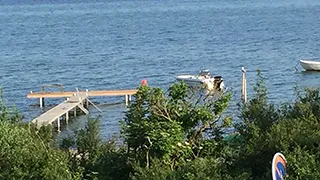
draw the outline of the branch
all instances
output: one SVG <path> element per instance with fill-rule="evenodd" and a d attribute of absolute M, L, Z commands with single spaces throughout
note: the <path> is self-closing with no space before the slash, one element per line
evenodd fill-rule
<path fill-rule="evenodd" d="M 177 110 L 174 110 L 174 113 L 179 117 L 181 116 L 178 111 L 177 113 Z"/>
<path fill-rule="evenodd" d="M 199 129 L 200 130 L 197 130 L 194 134 L 193 139 L 196 140 L 197 140 L 204 130 L 210 127 L 209 123 L 205 123 L 207 124 L 203 124 Z"/>
<path fill-rule="evenodd" d="M 155 105 L 153 106 L 151 106 L 151 111 L 156 115 L 164 118 L 170 121 L 172 121 L 172 120 L 167 110 L 165 110 L 165 113 L 163 112 L 162 111 L 159 107 L 160 106 Z"/>

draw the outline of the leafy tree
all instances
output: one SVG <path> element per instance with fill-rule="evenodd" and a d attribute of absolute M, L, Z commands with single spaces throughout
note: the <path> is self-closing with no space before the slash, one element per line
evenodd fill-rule
<path fill-rule="evenodd" d="M 257 74 L 258 78 L 256 85 L 254 87 L 255 95 L 248 103 L 243 105 L 242 114 L 242 123 L 236 124 L 236 128 L 244 140 L 241 145 L 238 157 L 234 163 L 235 168 L 242 169 L 249 173 L 254 179 L 265 179 L 271 178 L 270 169 L 270 164 L 272 157 L 275 153 L 276 149 L 268 147 L 267 134 L 272 126 L 280 119 L 280 114 L 276 107 L 268 102 L 267 90 L 264 82 L 264 80 L 259 69 Z"/>
<path fill-rule="evenodd" d="M 71 136 L 63 139 L 61 143 L 60 147 L 65 150 L 69 153 L 70 161 L 70 165 L 72 169 L 76 172 L 82 172 L 85 179 L 93 179 L 97 178 L 98 174 L 95 168 L 96 163 L 99 159 L 103 152 L 102 141 L 99 132 L 99 119 L 88 118 L 88 122 L 86 127 L 75 132 L 75 136 Z"/>
<path fill-rule="evenodd" d="M 288 169 L 289 173 L 288 179 L 319 179 L 320 177 L 320 169 L 319 158 L 314 154 L 305 149 L 300 149 L 302 148 L 298 147 L 294 149 L 293 150 L 293 151 L 287 154 L 286 158 L 289 163 Z"/>
<path fill-rule="evenodd" d="M 275 122 L 280 119 L 279 118 L 279 112 L 276 107 L 268 102 L 268 98 L 267 89 L 265 85 L 264 78 L 261 74 L 261 70 L 260 72 L 259 68 L 257 73 L 258 79 L 256 85 L 254 86 L 255 96 L 246 104 L 244 104 L 242 111 L 242 116 L 244 124 L 243 125 L 248 127 L 241 127 L 247 129 L 247 132 L 249 132 L 248 128 L 250 128 L 251 123 L 252 124 L 256 127 L 258 131 L 262 131 L 261 133 L 269 130 L 269 129 L 273 124 Z M 238 129 L 244 134 L 245 133 L 242 129 Z M 255 131 L 254 129 L 251 131 Z"/>
<path fill-rule="evenodd" d="M 41 139 L 38 139 L 33 136 L 29 130 L 23 127 L 7 123 L 9 122 L 0 122 L 0 168 L 0 179 L 81 179 L 77 176 L 74 176 L 71 172 L 68 166 L 68 161 L 66 154 L 62 152 L 55 148 L 46 146 Z"/>
<path fill-rule="evenodd" d="M 252 179 L 271 179 L 271 171 L 270 166 L 273 155 L 277 152 L 282 152 L 287 157 L 288 163 L 288 167 L 289 179 L 319 179 L 318 169 L 319 159 L 319 139 L 320 141 L 319 130 L 320 126 L 319 121 L 319 112 L 320 98 L 318 89 L 307 89 L 297 92 L 297 99 L 292 103 L 284 103 L 280 109 L 268 102 L 267 93 L 262 75 L 258 72 L 259 79 L 255 87 L 256 95 L 244 106 L 242 114 L 243 122 L 236 126 L 244 140 L 238 148 L 239 155 L 233 154 L 236 158 L 229 168 L 229 172 L 234 178 L 237 173 L 249 173 Z"/>
<path fill-rule="evenodd" d="M 98 173 L 98 179 L 104 179 L 104 180 L 108 179 L 125 180 L 129 179 L 130 175 L 133 171 L 132 163 L 131 159 L 126 152 L 126 149 L 123 147 L 119 147 L 116 145 L 116 141 L 112 140 L 107 142 L 104 145 L 104 149 L 103 153 L 98 160 L 94 166 L 94 168 Z"/>
<path fill-rule="evenodd" d="M 129 153 L 132 152 L 139 156 L 141 162 L 144 162 L 146 167 L 149 167 L 150 160 L 150 156 L 166 159 L 166 162 L 170 164 L 170 156 L 175 150 L 177 144 L 183 141 L 183 133 L 180 123 L 171 118 L 166 105 L 167 104 L 164 92 L 159 88 L 155 88 L 153 89 L 148 86 L 141 86 L 136 96 L 136 101 L 132 103 L 128 112 L 126 115 L 125 124 L 123 122 L 123 131 L 126 143 L 127 141 Z"/>
<path fill-rule="evenodd" d="M 45 128 L 44 128 L 39 131 L 33 127 L 22 123 L 22 117 L 14 107 L 8 109 L 2 97 L 2 93 L 0 91 L 0 179 L 79 179 L 82 177 L 71 172 L 68 165 L 68 159 L 65 153 L 52 146 L 51 134 L 46 139 L 43 132 Z"/>
<path fill-rule="evenodd" d="M 125 141 L 128 146 L 128 153 L 132 153 L 136 155 L 140 163 L 149 168 L 151 159 L 157 158 L 166 164 L 172 169 L 187 162 L 199 156 L 200 152 L 203 148 L 201 142 L 204 137 L 204 132 L 213 132 L 213 138 L 221 138 L 222 130 L 222 126 L 217 125 L 223 112 L 228 105 L 231 95 L 230 93 L 214 97 L 191 92 L 186 84 L 182 82 L 172 85 L 167 94 L 160 88 L 152 88 L 148 86 L 141 86 L 135 97 L 136 101 L 132 103 L 122 124 L 122 131 Z M 220 123 L 224 125 L 228 123 Z"/>
<path fill-rule="evenodd" d="M 69 161 L 71 170 L 76 173 L 81 173 L 85 179 L 128 179 L 131 172 L 133 171 L 129 160 L 130 159 L 126 152 L 123 148 L 116 145 L 116 141 L 115 139 L 104 142 L 101 138 L 99 134 L 99 119 L 89 118 L 88 123 L 86 127 L 75 132 L 74 135 L 63 139 L 60 145 L 60 148 L 68 152 L 69 156 Z"/>

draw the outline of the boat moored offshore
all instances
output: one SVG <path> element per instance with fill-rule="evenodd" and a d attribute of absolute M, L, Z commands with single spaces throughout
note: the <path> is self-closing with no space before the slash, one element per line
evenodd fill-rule
<path fill-rule="evenodd" d="M 300 60 L 300 64 L 305 70 L 310 71 L 320 71 L 320 60 Z"/>
<path fill-rule="evenodd" d="M 189 87 L 199 89 L 204 89 L 215 92 L 223 91 L 224 87 L 224 84 L 222 76 L 213 76 L 211 75 L 209 70 L 202 70 L 196 75 L 187 74 L 183 75 L 179 75 L 175 78 L 179 81 L 182 81 L 186 83 Z"/>

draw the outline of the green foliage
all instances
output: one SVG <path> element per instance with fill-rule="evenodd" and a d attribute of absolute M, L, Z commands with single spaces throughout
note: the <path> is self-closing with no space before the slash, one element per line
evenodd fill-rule
<path fill-rule="evenodd" d="M 286 156 L 286 158 L 289 163 L 288 169 L 289 173 L 290 174 L 288 179 L 319 179 L 320 177 L 320 170 L 319 157 L 305 149 L 300 149 L 302 148 L 298 147 L 291 152 Z"/>
<path fill-rule="evenodd" d="M 268 101 L 267 91 L 266 87 L 264 83 L 264 79 L 261 74 L 260 70 L 258 70 L 258 80 L 255 86 L 254 87 L 255 94 L 254 98 L 249 101 L 248 103 L 243 106 L 242 115 L 243 120 L 245 125 L 248 127 L 244 127 L 242 128 L 246 128 L 248 133 L 251 130 L 247 130 L 252 126 L 250 126 L 251 122 L 260 131 L 266 132 L 273 124 L 275 122 L 279 119 L 279 113 L 275 106 L 273 104 L 269 104 Z M 254 128 L 252 131 L 255 131 Z"/>
<path fill-rule="evenodd" d="M 115 141 L 112 140 L 105 143 L 103 148 L 104 150 L 102 154 L 94 166 L 94 168 L 98 173 L 98 179 L 108 180 L 109 179 L 121 180 L 125 180 L 129 179 L 131 171 L 132 172 L 133 172 L 132 163 L 130 160 L 130 158 L 123 147 L 117 147 Z"/>
<path fill-rule="evenodd" d="M 132 179 L 137 180 L 142 180 L 146 179 L 155 180 L 161 180 L 165 179 L 170 180 L 179 180 L 183 179 L 194 180 L 218 180 L 245 179 L 249 179 L 250 176 L 248 174 L 244 173 L 237 174 L 236 176 L 232 176 L 223 168 L 225 163 L 223 159 L 207 157 L 205 158 L 198 158 L 183 165 L 178 168 L 177 170 L 173 171 L 162 163 L 159 159 L 152 159 L 152 166 L 149 168 L 143 168 L 139 166 L 140 165 L 135 166 L 135 172 L 132 177 Z"/>
<path fill-rule="evenodd" d="M 146 180 L 144 179 L 153 180 L 159 180 L 168 179 L 166 180 L 174 179 L 174 171 L 171 170 L 170 167 L 169 167 L 160 160 L 158 159 L 152 159 L 152 166 L 148 168 L 146 168 L 142 167 L 139 163 L 135 163 L 133 166 L 135 171 L 134 172 L 131 178 L 131 179 L 136 180 Z"/>
<path fill-rule="evenodd" d="M 70 136 L 63 139 L 60 145 L 60 148 L 67 151 L 69 154 L 69 163 L 71 170 L 75 173 L 79 173 L 86 179 L 116 179 L 120 180 L 124 179 L 128 179 L 131 172 L 132 172 L 132 168 L 129 160 L 130 158 L 124 149 L 116 146 L 116 140 L 111 140 L 107 142 L 103 142 L 99 134 L 99 119 L 88 118 L 87 126 L 83 129 L 76 131 L 74 136 Z"/>
<path fill-rule="evenodd" d="M 126 115 L 125 123 L 122 127 L 125 139 L 129 147 L 127 147 L 137 154 L 147 167 L 149 166 L 149 162 L 150 156 L 155 157 L 162 157 L 170 164 L 169 160 L 170 156 L 174 151 L 177 143 L 183 141 L 183 132 L 179 122 L 173 120 L 168 111 L 166 104 L 167 104 L 164 93 L 160 88 L 150 88 L 146 86 L 141 86 L 136 96 L 136 102 L 132 103 L 128 112 Z"/>
<path fill-rule="evenodd" d="M 68 150 L 70 157 L 70 165 L 74 172 L 82 172 L 84 178 L 89 179 L 93 179 L 97 178 L 98 174 L 95 168 L 97 162 L 103 153 L 103 145 L 100 137 L 99 130 L 99 119 L 88 118 L 88 122 L 86 127 L 75 132 L 75 136 L 73 137 L 71 136 L 63 139 L 60 148 L 65 149 L 63 150 Z M 74 150 L 74 148 L 75 147 L 78 149 Z"/>
<path fill-rule="evenodd" d="M 251 100 L 256 101 L 257 101 L 263 104 L 263 103 L 266 104 L 267 102 L 267 89 L 265 83 L 265 78 L 262 76 L 261 71 L 259 68 L 257 71 L 257 81 L 254 87 L 254 91 L 256 92 L 254 99 Z"/>
<path fill-rule="evenodd" d="M 254 87 L 255 95 L 248 103 L 244 104 L 242 111 L 242 123 L 235 125 L 242 138 L 242 142 L 240 142 L 240 146 L 234 147 L 239 149 L 238 153 L 239 153 L 238 157 L 235 161 L 232 166 L 233 169 L 238 169 L 243 172 L 247 172 L 254 179 L 271 179 L 270 163 L 274 154 L 282 149 L 278 149 L 274 146 L 278 143 L 276 141 L 275 144 L 270 143 L 274 137 L 274 140 L 278 138 L 269 135 L 270 130 L 276 123 L 280 121 L 280 113 L 277 109 L 273 104 L 269 104 L 267 95 L 267 91 L 266 87 L 264 83 L 264 79 L 261 74 L 260 70 L 258 70 L 258 81 Z M 278 134 L 274 136 L 279 136 Z"/>
<path fill-rule="evenodd" d="M 0 154 L 0 179 L 78 179 L 70 172 L 68 165 L 68 161 L 66 154 L 52 147 L 45 145 L 42 140 L 34 137 L 28 129 L 11 124 L 7 122 L 0 122 L 0 145 L 1 149 Z"/>
<path fill-rule="evenodd" d="M 238 169 L 243 172 L 250 174 L 252 179 L 271 179 L 270 165 L 273 155 L 277 152 L 283 152 L 287 158 L 288 166 L 289 179 L 319 179 L 318 166 L 319 168 L 319 145 L 320 135 L 319 130 L 320 126 L 319 122 L 320 114 L 320 98 L 318 89 L 307 89 L 297 92 L 297 99 L 292 103 L 283 104 L 281 108 L 277 108 L 273 104 L 269 104 L 267 100 L 267 95 L 264 82 L 258 72 L 260 79 L 255 87 L 256 95 L 244 106 L 242 115 L 243 119 L 243 123 L 237 126 L 237 128 L 244 140 L 239 149 L 239 157 L 231 166 L 233 170 Z"/>
<path fill-rule="evenodd" d="M 189 90 L 187 84 L 186 84 L 182 82 L 181 83 L 173 84 L 169 89 L 169 95 L 172 99 L 173 100 L 179 101 L 180 100 L 185 101 L 186 96 L 187 97 Z"/>
<path fill-rule="evenodd" d="M 173 84 L 169 89 L 168 96 L 159 88 L 153 88 L 146 86 L 141 86 L 135 97 L 136 101 L 132 103 L 126 115 L 125 119 L 122 123 L 122 131 L 125 141 L 128 145 L 129 152 L 138 157 L 140 164 L 149 167 L 150 165 L 150 159 L 158 158 L 173 169 L 197 157 L 198 156 L 204 131 L 209 130 L 216 132 L 215 136 L 220 136 L 222 126 L 218 126 L 217 123 L 223 112 L 227 107 L 231 97 L 230 92 L 224 96 L 220 96 L 217 98 L 192 94 L 184 82 Z M 229 125 L 227 120 L 223 126 Z"/>
<path fill-rule="evenodd" d="M 221 168 L 223 163 L 223 159 L 213 158 L 208 157 L 206 158 L 198 158 L 182 167 L 176 172 L 176 179 L 182 179 L 197 180 L 226 179 L 224 180 L 231 179 L 227 177 L 228 175 L 223 172 L 224 168 Z"/>
<path fill-rule="evenodd" d="M 0 179 L 81 179 L 81 176 L 71 171 L 69 167 L 67 154 L 54 147 L 54 140 L 52 139 L 53 135 L 51 129 L 49 131 L 49 127 L 44 127 L 39 130 L 35 128 L 35 126 L 28 124 L 22 124 L 22 117 L 14 107 L 8 109 L 2 97 L 2 90 L 0 93 L 0 167 Z"/>
<path fill-rule="evenodd" d="M 87 126 L 83 129 L 82 129 L 77 132 L 76 133 L 77 139 L 76 143 L 78 154 L 80 154 L 83 158 L 87 158 L 91 163 L 94 163 L 101 154 L 101 147 L 100 149 L 101 143 L 101 138 L 99 132 L 99 120 L 90 118 L 89 117 Z"/>
<path fill-rule="evenodd" d="M 318 88 L 314 89 L 307 89 L 307 88 L 302 91 L 297 90 L 296 95 L 297 93 L 297 98 L 294 102 L 293 104 L 285 104 L 283 107 L 283 112 L 287 119 L 288 118 L 293 118 L 291 119 L 300 118 L 316 118 L 318 122 L 319 120 L 320 122 L 320 99 L 319 90 Z"/>
<path fill-rule="evenodd" d="M 56 142 L 55 142 L 54 138 L 54 134 L 53 129 L 51 125 L 45 126 L 43 126 L 39 129 L 37 128 L 35 124 L 27 124 L 26 123 L 25 128 L 28 128 L 31 133 L 32 134 L 34 138 L 38 139 L 42 139 L 41 140 L 46 146 L 51 147 L 55 147 Z"/>

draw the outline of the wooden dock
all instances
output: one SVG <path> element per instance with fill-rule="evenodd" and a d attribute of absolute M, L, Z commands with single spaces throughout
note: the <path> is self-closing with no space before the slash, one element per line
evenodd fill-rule
<path fill-rule="evenodd" d="M 33 120 L 31 122 L 36 124 L 37 127 L 45 126 L 51 124 L 56 121 L 57 121 L 57 128 L 59 132 L 60 130 L 60 123 L 61 117 L 65 116 L 66 124 L 68 124 L 69 116 L 69 112 L 73 110 L 74 116 L 76 116 L 77 108 L 81 109 L 86 115 L 90 112 L 86 109 L 86 102 L 88 97 L 88 93 L 76 93 L 75 95 L 70 97 L 66 100 L 61 103 Z"/>
<path fill-rule="evenodd" d="M 136 94 L 137 90 L 99 90 L 91 91 L 85 90 L 87 91 L 80 91 L 80 93 L 87 93 L 89 98 L 90 97 L 107 96 L 124 96 L 125 102 L 127 106 L 128 104 L 128 103 L 131 99 L 131 95 Z M 27 98 L 39 98 L 40 100 L 40 107 L 43 107 L 44 103 L 44 98 L 65 98 L 73 96 L 76 92 L 69 91 L 67 92 L 30 92 L 27 96 Z"/>
<path fill-rule="evenodd" d="M 38 92 L 30 92 L 27 96 L 27 98 L 40 98 L 40 107 L 44 107 L 44 98 L 64 98 L 68 99 L 58 105 L 34 119 L 30 122 L 37 124 L 36 125 L 39 129 L 40 127 L 52 124 L 56 121 L 57 125 L 58 131 L 60 131 L 60 121 L 63 117 L 66 121 L 66 124 L 68 124 L 69 116 L 69 112 L 73 112 L 73 115 L 76 116 L 77 108 L 81 109 L 87 115 L 89 112 L 87 108 L 89 102 L 93 103 L 87 98 L 91 97 L 104 96 L 124 96 L 125 100 L 125 104 L 128 105 L 129 101 L 131 101 L 131 96 L 137 93 L 137 90 L 101 90 L 91 91 L 85 90 L 87 91 L 79 91 L 71 92 L 73 91 L 65 92 L 64 91 L 58 92 L 44 92 L 46 91 Z"/>

